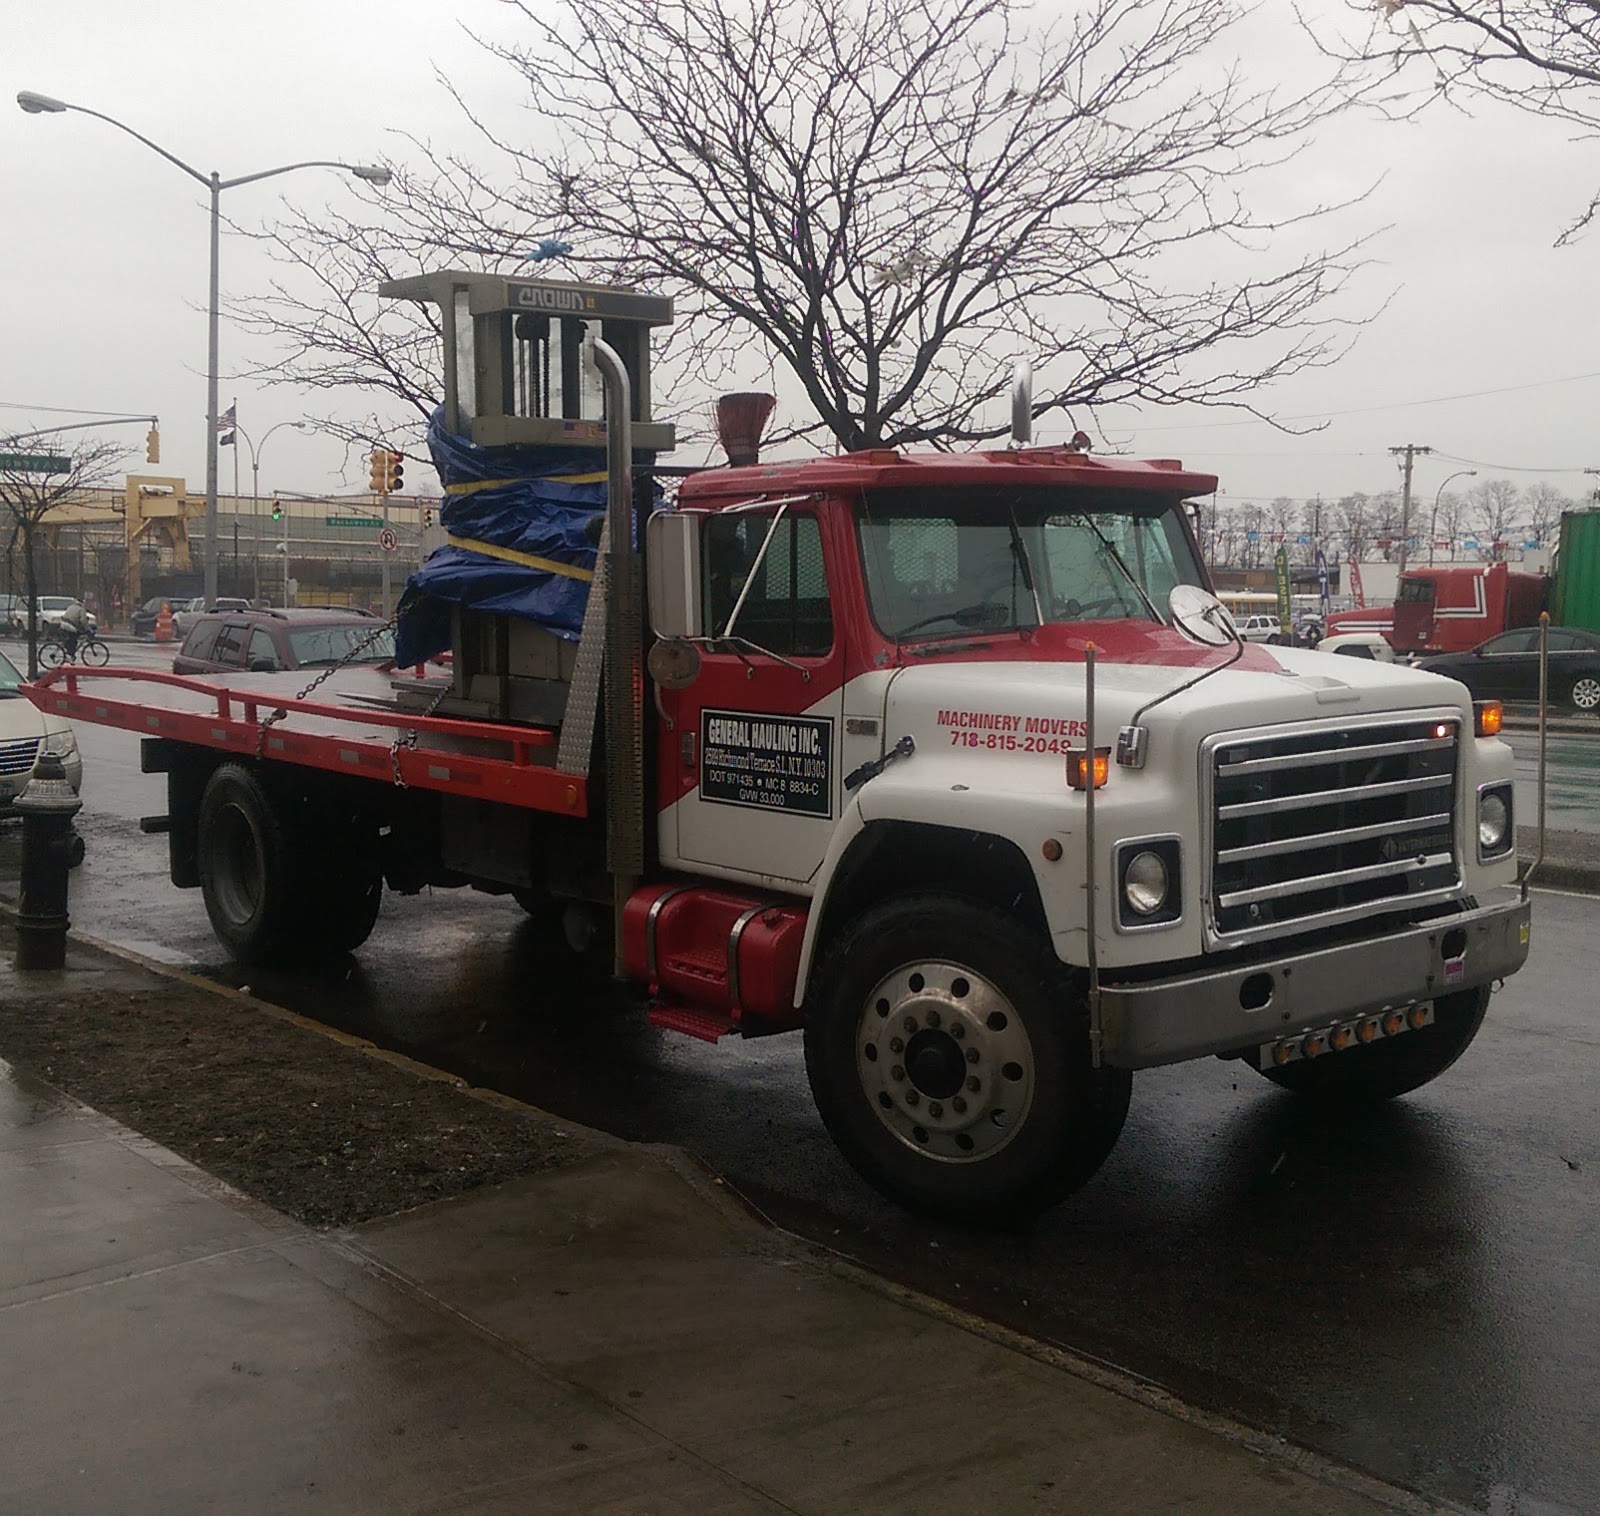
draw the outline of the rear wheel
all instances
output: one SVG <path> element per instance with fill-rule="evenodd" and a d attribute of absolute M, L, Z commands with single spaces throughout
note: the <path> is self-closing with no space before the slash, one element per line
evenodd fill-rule
<path fill-rule="evenodd" d="M 63 644 L 53 638 L 40 642 L 37 653 L 38 663 L 43 669 L 57 669 L 68 660 L 67 650 Z"/>
<path fill-rule="evenodd" d="M 1570 700 L 1575 709 L 1581 713 L 1589 714 L 1600 710 L 1600 678 L 1586 674 L 1575 681 L 1570 692 Z"/>
<path fill-rule="evenodd" d="M 211 775 L 202 794 L 198 827 L 198 868 L 203 899 L 215 934 L 234 957 L 247 964 L 267 963 L 283 956 L 295 925 L 293 870 L 286 831 L 258 774 L 238 764 L 223 764 Z"/>
<path fill-rule="evenodd" d="M 200 807 L 197 854 L 202 894 L 216 936 L 240 962 L 255 964 L 315 960 L 354 950 L 368 938 L 381 908 L 383 882 L 376 826 L 355 817 L 333 813 L 277 794 L 261 773 L 237 764 L 224 764 L 213 773 L 204 790 Z"/>
<path fill-rule="evenodd" d="M 1275 1084 L 1299 1094 L 1350 1104 L 1369 1103 L 1398 1097 L 1425 1085 L 1448 1069 L 1463 1053 L 1480 1030 L 1490 998 L 1491 988 L 1486 985 L 1435 999 L 1433 1023 L 1369 1045 L 1260 1071 Z"/>
<path fill-rule="evenodd" d="M 982 1223 L 1011 1223 L 1049 1207 L 1089 1180 L 1113 1147 L 1126 1117 L 1132 1080 L 1126 1071 L 1092 1068 L 1083 988 L 1041 939 L 1004 913 L 955 897 L 930 895 L 889 901 L 864 915 L 835 942 L 820 968 L 804 1031 L 807 1069 L 819 1113 L 846 1158 L 875 1188 L 909 1209 L 943 1219 Z"/>

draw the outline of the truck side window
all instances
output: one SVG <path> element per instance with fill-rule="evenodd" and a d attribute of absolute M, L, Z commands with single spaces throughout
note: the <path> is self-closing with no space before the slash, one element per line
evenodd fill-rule
<path fill-rule="evenodd" d="M 815 516 L 788 513 L 778 524 L 761 569 L 740 612 L 733 635 L 783 656 L 824 656 L 833 648 L 833 628 L 819 526 Z M 773 521 L 769 514 L 757 512 L 709 519 L 704 533 L 704 578 L 708 630 L 715 636 L 726 625 Z"/>

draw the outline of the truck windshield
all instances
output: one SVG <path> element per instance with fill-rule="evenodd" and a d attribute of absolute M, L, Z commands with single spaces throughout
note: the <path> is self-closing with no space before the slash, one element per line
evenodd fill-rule
<path fill-rule="evenodd" d="M 880 492 L 864 497 L 858 509 L 858 526 L 871 609 L 878 628 L 894 639 L 1022 629 L 1046 623 L 1159 617 L 1176 583 L 1205 584 L 1180 518 L 1180 504 L 1170 497 L 1119 491 L 1020 491 L 1010 498 L 977 489 L 941 494 L 935 503 L 913 491 Z"/>

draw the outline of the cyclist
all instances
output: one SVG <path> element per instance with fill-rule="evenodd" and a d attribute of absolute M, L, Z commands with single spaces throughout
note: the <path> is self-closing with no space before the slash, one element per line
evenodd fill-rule
<path fill-rule="evenodd" d="M 60 621 L 60 636 L 69 658 L 75 658 L 81 637 L 88 632 L 90 624 L 87 609 L 75 599 L 62 613 Z"/>

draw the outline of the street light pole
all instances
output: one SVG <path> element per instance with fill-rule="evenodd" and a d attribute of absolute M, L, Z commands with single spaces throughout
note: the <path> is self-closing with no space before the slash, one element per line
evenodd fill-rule
<path fill-rule="evenodd" d="M 259 600 L 261 593 L 260 561 L 259 548 L 260 537 L 259 524 L 259 467 L 260 455 L 273 432 L 285 426 L 291 426 L 303 432 L 315 430 L 310 423 L 299 421 L 287 421 L 274 424 L 263 435 L 259 446 L 251 440 L 248 433 L 236 424 L 235 429 L 244 439 L 251 453 L 252 485 L 252 531 L 253 597 Z"/>
<path fill-rule="evenodd" d="M 1476 477 L 1476 470 L 1465 469 L 1448 476 L 1440 485 L 1436 495 L 1430 519 L 1430 534 L 1429 565 L 1433 566 L 1435 546 L 1437 515 L 1443 492 L 1450 482 L 1459 477 Z"/>
<path fill-rule="evenodd" d="M 384 167 L 352 164 L 337 160 L 308 160 L 223 180 L 216 171 L 204 174 L 124 123 L 108 115 L 31 91 L 20 91 L 16 97 L 18 106 L 28 114 L 73 112 L 90 116 L 122 130 L 208 188 L 210 200 L 210 251 L 208 321 L 207 445 L 204 591 L 208 604 L 216 599 L 217 588 L 217 530 L 219 303 L 220 203 L 223 190 L 302 169 L 317 167 L 340 169 L 379 187 L 389 184 L 392 172 Z"/>

